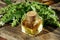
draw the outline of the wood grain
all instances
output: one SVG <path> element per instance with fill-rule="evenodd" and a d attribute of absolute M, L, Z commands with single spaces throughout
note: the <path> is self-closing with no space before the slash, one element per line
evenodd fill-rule
<path fill-rule="evenodd" d="M 30 35 L 24 34 L 25 33 L 21 32 L 21 30 L 20 26 L 12 28 L 11 26 L 6 25 L 0 29 L 0 36 L 1 36 L 8 39 L 9 40 L 60 40 L 60 33 L 58 29 L 60 28 L 53 29 L 55 28 L 47 27 L 49 29 L 44 28 L 42 32 L 39 34 L 33 37 L 29 36 Z"/>

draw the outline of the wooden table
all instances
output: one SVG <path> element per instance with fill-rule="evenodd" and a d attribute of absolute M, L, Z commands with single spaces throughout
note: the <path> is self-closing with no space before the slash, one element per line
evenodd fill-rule
<path fill-rule="evenodd" d="M 60 40 L 60 28 L 54 27 L 53 28 L 48 26 L 42 29 L 44 30 L 39 34 L 33 37 L 29 36 L 30 35 L 25 34 L 22 32 L 21 31 L 20 25 L 17 27 L 12 28 L 11 26 L 7 25 L 3 26 L 5 27 L 0 28 L 0 36 L 7 39 L 8 40 Z M 59 10 L 58 12 L 57 10 L 58 14 L 57 12 L 58 16 L 60 15 L 60 14 Z M 59 17 L 59 18 L 60 18 L 60 17 Z"/>
<path fill-rule="evenodd" d="M 22 31 L 21 33 L 21 29 L 20 26 L 13 28 L 7 25 L 6 26 L 1 28 L 0 31 L 0 36 L 1 36 L 9 40 L 60 40 L 60 28 L 55 28 L 47 27 L 44 29 L 43 30 L 41 33 L 33 37 L 30 36 L 26 34 L 25 35 Z"/>

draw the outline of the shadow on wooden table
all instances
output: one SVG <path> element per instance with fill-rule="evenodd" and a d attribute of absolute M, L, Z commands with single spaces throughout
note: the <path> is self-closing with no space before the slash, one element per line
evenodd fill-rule
<path fill-rule="evenodd" d="M 49 26 L 44 27 L 43 31 L 39 34 L 35 36 L 40 36 L 44 34 L 46 34 L 50 32 L 54 32 L 52 31 L 57 30 L 58 27 L 49 25 Z M 59 17 L 59 22 L 60 20 L 60 11 L 56 10 L 55 10 L 58 17 Z"/>

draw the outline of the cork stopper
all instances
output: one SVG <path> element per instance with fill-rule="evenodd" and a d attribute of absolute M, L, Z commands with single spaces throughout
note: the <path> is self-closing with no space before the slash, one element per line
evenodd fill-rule
<path fill-rule="evenodd" d="M 37 13 L 34 11 L 31 11 L 27 12 L 27 13 L 26 17 L 27 15 L 27 20 L 32 21 L 34 21 L 36 17 Z"/>
<path fill-rule="evenodd" d="M 38 14 L 34 11 L 31 11 L 27 12 L 27 14 L 28 17 L 33 17 L 37 15 Z"/>

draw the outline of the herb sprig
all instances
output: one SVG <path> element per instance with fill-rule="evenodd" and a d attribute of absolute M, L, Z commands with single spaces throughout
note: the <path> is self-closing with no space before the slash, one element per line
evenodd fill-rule
<path fill-rule="evenodd" d="M 48 6 L 41 3 L 35 2 L 23 2 L 25 3 L 12 4 L 11 4 L 4 8 L 0 9 L 0 14 L 3 15 L 1 19 L 0 17 L 0 24 L 1 26 L 3 22 L 4 24 L 7 23 L 9 22 L 10 23 L 12 23 L 11 24 L 13 27 L 16 26 L 16 25 L 21 23 L 21 19 L 23 15 L 27 13 L 29 11 L 37 10 L 35 11 L 39 14 L 38 15 L 42 17 L 44 22 L 44 26 L 47 26 L 48 24 L 60 27 L 60 24 L 58 20 L 59 20 L 59 19 L 54 10 L 53 10 Z M 11 22 L 10 22 L 8 21 L 13 21 Z"/>

